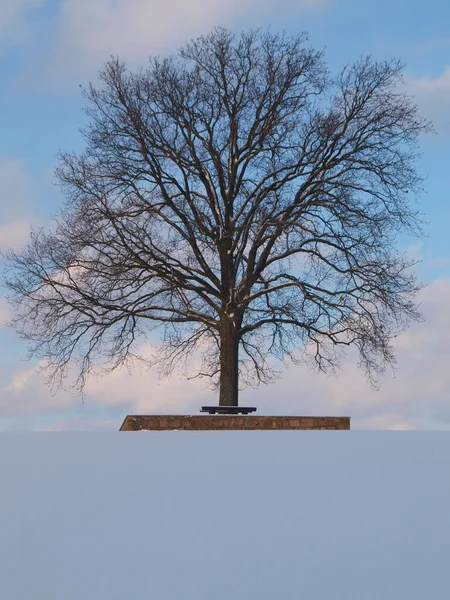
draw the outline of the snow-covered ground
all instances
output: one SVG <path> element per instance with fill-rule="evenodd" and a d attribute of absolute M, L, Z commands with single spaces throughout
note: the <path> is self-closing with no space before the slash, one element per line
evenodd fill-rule
<path fill-rule="evenodd" d="M 443 432 L 163 432 L 95 434 L 4 434 L 0 436 L 0 599 L 5 600 L 362 600 L 443 600 L 449 598 L 450 580 L 448 561 L 450 554 L 450 434 Z"/>

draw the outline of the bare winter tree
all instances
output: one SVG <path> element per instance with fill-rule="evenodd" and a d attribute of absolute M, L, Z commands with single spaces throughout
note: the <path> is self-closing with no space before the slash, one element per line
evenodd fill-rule
<path fill-rule="evenodd" d="M 198 350 L 203 358 L 196 375 L 207 376 L 220 388 L 220 405 L 238 405 L 238 384 L 266 382 L 273 376 L 274 360 L 293 358 L 302 347 L 321 371 L 338 366 L 341 347 L 355 345 L 372 382 L 394 358 L 392 338 L 419 314 L 413 301 L 419 286 L 411 272 L 412 262 L 395 249 L 398 232 L 420 233 L 420 219 L 407 201 L 420 192 L 421 180 L 415 169 L 418 136 L 429 127 L 400 89 L 401 66 L 397 61 L 377 62 L 368 57 L 346 67 L 336 78 L 329 75 L 321 53 L 306 47 L 307 37 L 254 31 L 237 36 L 220 28 L 187 44 L 174 57 L 152 59 L 148 68 L 132 74 L 117 58 L 109 61 L 100 75 L 101 85 L 85 89 L 90 121 L 83 133 L 88 146 L 82 155 L 62 154 L 57 174 L 67 198 L 53 231 L 34 231 L 26 251 L 9 253 L 10 269 L 7 280 L 15 310 L 14 326 L 30 344 L 30 352 L 43 360 L 53 380 L 63 381 L 69 365 L 77 365 L 80 386 L 89 372 L 102 363 L 112 370 L 137 354 L 138 342 L 154 329 L 161 326 L 161 351 L 157 358 L 166 373 Z"/>

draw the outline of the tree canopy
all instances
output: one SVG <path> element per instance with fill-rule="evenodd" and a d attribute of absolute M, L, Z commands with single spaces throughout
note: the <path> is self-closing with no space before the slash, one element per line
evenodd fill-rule
<path fill-rule="evenodd" d="M 220 390 L 220 405 L 237 405 L 239 384 L 268 382 L 274 374 L 273 360 L 297 359 L 302 348 L 319 370 L 328 371 L 339 364 L 341 348 L 356 346 L 368 377 L 373 383 L 386 365 L 395 361 L 392 338 L 420 314 L 413 299 L 420 287 L 411 268 L 414 263 L 395 246 L 399 232 L 420 234 L 421 220 L 411 205 L 423 182 L 416 170 L 419 135 L 429 127 L 401 86 L 402 65 L 396 60 L 380 62 L 364 56 L 335 75 L 329 73 L 323 53 L 309 47 L 306 33 L 295 36 L 258 30 L 236 34 L 221 28 L 185 44 L 175 56 L 151 58 L 147 67 L 133 73 L 117 58 L 111 58 L 101 73 L 99 85 L 85 88 L 89 125 L 82 131 L 87 145 L 81 154 L 61 153 L 57 176 L 67 199 L 53 230 L 33 230 L 27 249 L 10 253 L 7 280 L 15 313 L 13 325 L 29 343 L 31 353 L 43 361 L 53 381 L 62 382 L 70 365 L 77 369 L 79 386 L 99 363 L 111 370 L 139 355 L 139 345 L 155 328 L 160 331 L 161 346 L 155 357 L 165 374 L 194 356 L 202 356 L 194 375 L 209 377 Z"/>

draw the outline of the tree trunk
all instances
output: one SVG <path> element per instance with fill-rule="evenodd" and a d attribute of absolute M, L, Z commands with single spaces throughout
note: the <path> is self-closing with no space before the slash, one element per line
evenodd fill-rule
<path fill-rule="evenodd" d="M 239 363 L 238 362 L 239 344 L 238 329 L 233 319 L 226 315 L 222 319 L 221 329 L 220 350 L 220 383 L 219 406 L 238 406 Z"/>

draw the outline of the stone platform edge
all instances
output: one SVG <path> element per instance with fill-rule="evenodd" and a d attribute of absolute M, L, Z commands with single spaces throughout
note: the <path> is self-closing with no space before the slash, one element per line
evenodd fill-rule
<path fill-rule="evenodd" d="M 303 430 L 350 430 L 350 417 L 323 417 L 281 416 L 204 415 L 127 415 L 119 431 L 144 431 L 148 430 L 155 431 L 178 430 Z"/>

